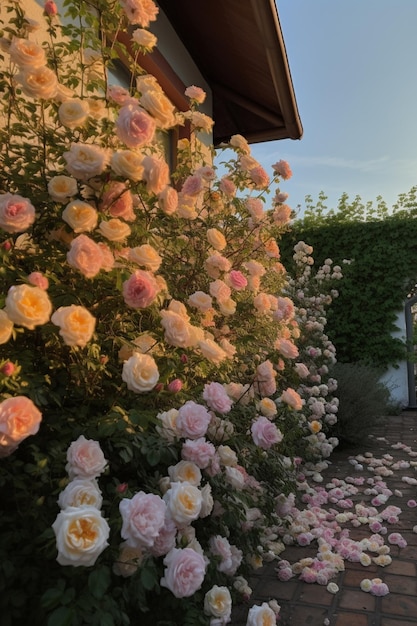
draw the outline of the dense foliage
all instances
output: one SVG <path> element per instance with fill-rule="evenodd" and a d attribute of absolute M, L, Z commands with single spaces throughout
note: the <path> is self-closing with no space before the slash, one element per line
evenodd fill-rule
<path fill-rule="evenodd" d="M 402 311 L 407 297 L 413 293 L 417 279 L 417 269 L 415 261 L 417 253 L 417 222 L 415 218 L 417 207 L 416 188 L 401 196 L 392 213 L 388 213 L 386 206 L 381 199 L 376 208 L 364 205 L 358 197 L 351 203 L 346 195 L 342 198 L 336 211 L 326 211 L 324 195 L 316 206 L 310 205 L 303 218 L 294 222 L 291 232 L 285 235 L 281 244 L 282 257 L 285 264 L 290 267 L 293 244 L 301 238 L 310 243 L 314 248 L 316 261 L 322 263 L 328 256 L 343 268 L 344 280 L 338 298 L 329 310 L 327 332 L 337 347 L 339 361 L 355 363 L 362 361 L 382 369 L 403 359 L 407 351 L 404 342 L 393 336 L 397 314 Z"/>

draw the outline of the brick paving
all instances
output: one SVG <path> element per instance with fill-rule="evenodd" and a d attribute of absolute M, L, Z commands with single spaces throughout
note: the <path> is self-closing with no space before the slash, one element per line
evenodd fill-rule
<path fill-rule="evenodd" d="M 332 580 L 340 589 L 335 595 L 328 592 L 325 586 L 306 583 L 295 577 L 285 582 L 279 581 L 276 574 L 276 562 L 269 563 L 255 573 L 249 583 L 254 591 L 248 603 L 236 606 L 233 611 L 231 626 L 245 626 L 250 606 L 274 599 L 282 606 L 277 624 L 281 626 L 390 626 L 417 626 L 417 534 L 412 531 L 417 524 L 417 508 L 406 507 L 409 499 L 417 500 L 417 486 L 403 482 L 402 477 L 417 478 L 417 468 L 396 469 L 393 474 L 382 478 L 393 493 L 386 504 L 397 506 L 402 510 L 397 524 L 387 524 L 388 533 L 398 532 L 407 540 L 407 547 L 390 546 L 391 564 L 383 567 L 372 564 L 366 567 L 356 562 L 345 561 L 345 570 Z M 346 450 L 335 450 L 330 458 L 331 464 L 323 473 L 323 486 L 333 478 L 342 479 L 355 473 L 349 460 L 353 456 L 370 452 L 377 458 L 389 453 L 395 460 L 412 460 L 404 449 L 393 449 L 392 445 L 399 442 L 408 446 L 417 454 L 417 411 L 405 411 L 398 416 L 389 417 L 364 444 L 364 449 Z M 365 578 L 382 578 L 389 588 L 390 593 L 380 598 L 360 590 L 360 582 Z M 317 552 L 314 546 L 301 547 L 297 545 L 287 547 L 280 557 L 293 563 L 305 557 L 315 556 Z M 356 541 L 371 534 L 367 525 L 356 528 L 344 524 L 350 531 L 350 538 Z M 352 499 L 354 503 L 361 502 L 368 506 L 373 496 L 362 493 L 365 486 Z M 359 474 L 366 477 L 374 476 L 366 467 Z"/>

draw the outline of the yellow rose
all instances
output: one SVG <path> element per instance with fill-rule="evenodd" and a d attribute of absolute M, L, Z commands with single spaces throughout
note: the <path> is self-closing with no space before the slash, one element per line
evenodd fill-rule
<path fill-rule="evenodd" d="M 96 319 L 90 314 L 88 310 L 81 306 L 73 305 L 58 308 L 51 317 L 51 321 L 60 328 L 59 334 L 63 337 L 65 343 L 70 346 L 75 346 L 84 347 L 90 341 L 95 329 Z"/>
<path fill-rule="evenodd" d="M 62 219 L 73 229 L 75 233 L 86 232 L 92 231 L 96 228 L 98 220 L 98 214 L 96 210 L 93 206 L 86 202 L 78 200 L 74 200 L 66 206 L 62 214 Z"/>
<path fill-rule="evenodd" d="M 36 326 L 44 324 L 49 321 L 52 310 L 52 305 L 46 292 L 38 287 L 23 284 L 18 286 L 12 286 L 9 290 L 6 300 L 5 312 L 9 318 L 13 323 L 27 328 L 32 331 Z"/>
<path fill-rule="evenodd" d="M 12 334 L 13 328 L 13 323 L 8 316 L 5 310 L 0 309 L 0 344 L 6 343 L 10 338 Z"/>

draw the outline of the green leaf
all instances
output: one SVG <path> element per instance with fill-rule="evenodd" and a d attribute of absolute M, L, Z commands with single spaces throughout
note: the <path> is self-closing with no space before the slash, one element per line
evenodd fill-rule
<path fill-rule="evenodd" d="M 106 565 L 96 569 L 91 572 L 88 579 L 88 587 L 92 594 L 95 598 L 99 599 L 103 598 L 106 592 L 110 585 L 111 577 L 110 570 Z"/>
<path fill-rule="evenodd" d="M 74 616 L 75 618 L 75 613 L 73 609 L 69 607 L 60 607 L 52 613 L 48 619 L 47 626 L 71 626 Z"/>

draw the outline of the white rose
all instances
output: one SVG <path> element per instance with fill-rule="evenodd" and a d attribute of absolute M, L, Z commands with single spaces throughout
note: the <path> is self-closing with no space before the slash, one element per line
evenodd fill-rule
<path fill-rule="evenodd" d="M 93 177 L 98 176 L 104 171 L 109 161 L 109 151 L 93 144 L 73 143 L 68 151 L 64 152 L 63 156 L 67 164 L 66 168 L 69 173 L 76 178 L 82 180 L 87 180 Z"/>
<path fill-rule="evenodd" d="M 170 489 L 164 494 L 163 498 L 167 504 L 169 512 L 176 525 L 180 528 L 188 525 L 199 517 L 202 505 L 202 498 L 201 491 L 195 486 L 185 482 L 172 483 Z"/>
<path fill-rule="evenodd" d="M 157 39 L 155 35 L 149 31 L 141 28 L 136 28 L 132 35 L 132 39 L 139 45 L 144 47 L 148 49 L 152 49 L 157 43 Z"/>
<path fill-rule="evenodd" d="M 231 485 L 235 489 L 239 490 L 243 489 L 245 481 L 244 477 L 240 471 L 236 467 L 225 467 L 225 474 L 226 482 Z"/>
<path fill-rule="evenodd" d="M 178 409 L 171 409 L 168 411 L 157 414 L 157 419 L 160 420 L 160 424 L 156 428 L 158 432 L 162 437 L 168 441 L 172 442 L 176 439 L 180 437 L 180 433 L 178 429 L 176 424 L 178 415 Z"/>
<path fill-rule="evenodd" d="M 131 233 L 131 229 L 128 224 L 117 218 L 114 218 L 107 221 L 102 221 L 99 226 L 99 230 L 104 237 L 110 241 L 117 242 L 123 242 Z"/>
<path fill-rule="evenodd" d="M 74 200 L 66 206 L 62 214 L 62 219 L 73 229 L 75 233 L 90 232 L 96 228 L 98 220 L 98 214 L 96 210 L 93 206 L 86 202 L 78 200 Z"/>
<path fill-rule="evenodd" d="M 106 521 L 95 507 L 87 506 L 83 507 L 68 507 L 60 512 L 52 526 L 55 534 L 58 553 L 57 560 L 60 565 L 84 566 L 88 567 L 94 565 L 98 557 L 108 545 L 109 527 Z"/>
<path fill-rule="evenodd" d="M 71 197 L 75 196 L 78 192 L 78 188 L 77 181 L 73 178 L 63 175 L 59 175 L 52 178 L 48 183 L 48 192 L 51 197 L 54 201 L 61 202 L 65 202 Z"/>
<path fill-rule="evenodd" d="M 88 102 L 79 98 L 71 98 L 73 99 L 67 100 L 60 105 L 58 112 L 59 120 L 65 127 L 73 129 L 84 124 L 87 120 L 90 111 Z"/>
<path fill-rule="evenodd" d="M 96 481 L 81 478 L 77 478 L 72 480 L 59 495 L 58 504 L 61 509 L 65 509 L 68 507 L 76 507 L 87 506 L 96 508 L 99 510 L 101 508 L 103 497 Z"/>
<path fill-rule="evenodd" d="M 219 618 L 229 618 L 231 613 L 232 601 L 230 593 L 227 587 L 214 585 L 211 590 L 206 593 L 204 601 L 204 611 L 207 615 Z"/>
<path fill-rule="evenodd" d="M 220 445 L 217 451 L 222 465 L 226 466 L 235 467 L 238 463 L 236 452 L 232 450 L 229 446 L 225 445 Z"/>
<path fill-rule="evenodd" d="M 165 339 L 167 343 L 171 345 L 185 348 L 193 345 L 193 338 L 191 332 L 191 326 L 188 321 L 178 314 L 173 311 L 167 310 L 162 310 L 160 313 L 162 319 L 161 323 L 165 331 Z"/>
<path fill-rule="evenodd" d="M 252 606 L 248 613 L 247 623 L 246 626 L 258 626 L 262 624 L 262 626 L 276 626 L 276 617 L 274 612 L 265 601 L 260 607 L 256 605 Z"/>
<path fill-rule="evenodd" d="M 152 356 L 146 354 L 134 353 L 123 365 L 122 378 L 124 382 L 126 382 L 128 389 L 137 393 L 144 393 L 152 390 L 158 382 L 159 378 L 159 372 L 155 361 Z"/>
<path fill-rule="evenodd" d="M 168 468 L 168 472 L 171 482 L 186 482 L 192 485 L 197 486 L 201 483 L 201 472 L 199 467 L 195 463 L 188 461 L 182 460 L 175 465 Z"/>
<path fill-rule="evenodd" d="M 202 291 L 197 291 L 191 295 L 188 300 L 188 304 L 196 308 L 201 311 L 207 311 L 212 308 L 213 302 L 211 296 Z"/>
<path fill-rule="evenodd" d="M 213 509 L 214 504 L 214 500 L 212 495 L 212 491 L 210 483 L 207 483 L 201 490 L 202 500 L 202 504 L 199 517 L 202 518 L 206 517 L 210 515 Z"/>

